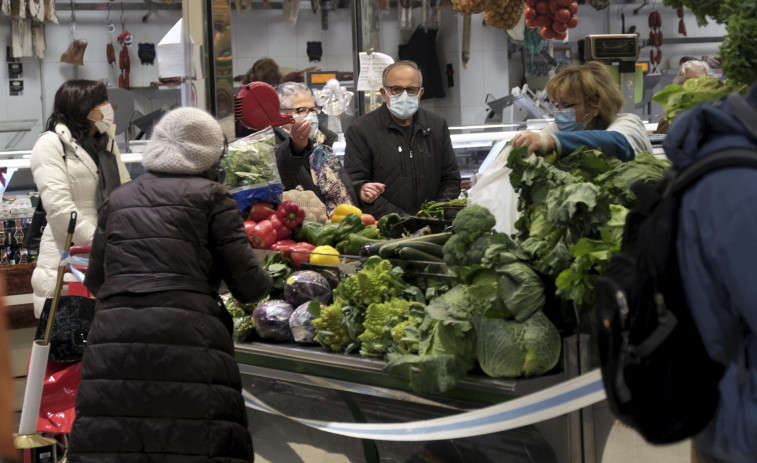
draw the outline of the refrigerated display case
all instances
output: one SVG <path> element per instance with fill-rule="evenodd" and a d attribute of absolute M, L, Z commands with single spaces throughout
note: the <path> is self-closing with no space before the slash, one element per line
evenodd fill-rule
<path fill-rule="evenodd" d="M 413 393 L 404 379 L 383 372 L 384 361 L 364 358 L 355 355 L 330 353 L 318 346 L 310 347 L 292 344 L 244 343 L 236 345 L 236 355 L 242 376 L 244 389 L 281 414 L 272 414 L 248 408 L 248 417 L 257 455 L 271 461 L 291 463 L 304 461 L 292 448 L 300 446 L 308 446 L 341 456 L 350 462 L 438 462 L 453 463 L 474 462 L 590 463 L 599 462 L 614 419 L 604 402 L 556 418 L 502 432 L 454 439 L 408 442 L 359 439 L 326 432 L 309 427 L 291 418 L 323 420 L 344 423 L 401 423 L 444 417 L 496 404 L 533 393 L 575 377 L 590 368 L 588 335 L 564 338 L 562 362 L 553 372 L 539 377 L 512 379 L 493 379 L 474 372 L 444 395 L 424 396 Z"/>

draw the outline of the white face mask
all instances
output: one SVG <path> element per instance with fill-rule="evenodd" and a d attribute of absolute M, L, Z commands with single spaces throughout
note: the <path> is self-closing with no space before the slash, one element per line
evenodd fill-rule
<path fill-rule="evenodd" d="M 319 126 L 318 116 L 310 112 L 303 118 L 310 123 L 311 127 L 311 131 L 308 139 L 315 139 Z"/>
<path fill-rule="evenodd" d="M 103 116 L 102 120 L 94 121 L 94 125 L 100 133 L 104 133 L 110 128 L 114 121 L 114 111 L 112 106 L 109 102 L 99 107 L 99 109 Z"/>
<path fill-rule="evenodd" d="M 412 96 L 407 93 L 405 90 L 401 95 L 390 95 L 389 111 L 396 117 L 401 120 L 405 120 L 413 116 L 418 109 L 419 99 L 419 95 Z"/>

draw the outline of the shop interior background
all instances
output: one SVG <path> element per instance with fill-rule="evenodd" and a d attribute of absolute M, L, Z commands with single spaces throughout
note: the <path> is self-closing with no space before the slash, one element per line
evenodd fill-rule
<path fill-rule="evenodd" d="M 56 1 L 59 24 L 46 24 L 47 48 L 44 59 L 22 58 L 23 75 L 12 80 L 23 80 L 23 93 L 11 96 L 8 63 L 0 67 L 0 79 L 6 88 L 0 89 L 0 123 L 24 120 L 30 121 L 31 130 L 21 135 L 10 132 L 0 132 L 0 149 L 28 150 L 32 147 L 50 113 L 55 92 L 63 81 L 76 78 L 104 80 L 109 86 L 118 86 L 118 67 L 107 64 L 106 45 L 108 40 L 107 21 L 111 20 L 115 27 L 112 37 L 117 55 L 120 47 L 115 41 L 123 26 L 133 34 L 133 44 L 130 48 L 131 82 L 136 111 L 143 114 L 180 103 L 179 89 L 173 88 L 150 89 L 150 84 L 158 80 L 157 65 L 141 64 L 137 54 L 137 43 L 157 43 L 181 17 L 181 10 L 155 10 L 143 21 L 151 2 L 134 1 Z M 484 25 L 482 14 L 473 15 L 470 48 L 470 60 L 464 69 L 461 59 L 463 17 L 448 8 L 441 12 L 441 24 L 437 39 L 437 50 L 446 97 L 423 100 L 422 106 L 444 116 L 451 126 L 484 124 L 488 108 L 484 100 L 508 95 L 511 89 L 524 81 L 523 60 L 520 43 L 512 40 L 505 31 Z M 244 74 L 258 58 L 267 57 L 275 59 L 281 67 L 299 69 L 315 66 L 325 71 L 353 71 L 354 53 L 352 37 L 352 13 L 349 7 L 336 8 L 328 13 L 328 30 L 322 30 L 321 16 L 313 13 L 309 1 L 302 1 L 296 25 L 285 22 L 280 2 L 269 1 L 271 9 L 263 9 L 263 0 L 254 0 L 252 10 L 231 10 L 233 65 L 234 76 Z M 647 16 L 654 6 L 662 13 L 662 29 L 665 39 L 677 38 L 677 44 L 663 44 L 661 68 L 664 74 L 656 88 L 657 92 L 674 77 L 681 55 L 716 56 L 726 27 L 712 22 L 704 27 L 697 27 L 694 15 L 686 9 L 685 18 L 689 39 L 679 34 L 676 11 L 657 2 L 636 1 L 631 3 L 614 2 L 608 9 L 597 11 L 587 3 L 580 4 L 578 27 L 569 31 L 568 42 L 552 44 L 558 48 L 571 47 L 571 57 L 577 60 L 577 41 L 589 34 L 606 33 L 621 33 L 621 13 L 624 17 L 626 29 L 634 25 L 642 40 L 649 35 Z M 421 7 L 413 8 L 413 30 L 399 30 L 396 2 L 391 2 L 391 12 L 380 14 L 380 51 L 397 59 L 398 46 L 406 42 L 421 19 Z M 88 40 L 83 67 L 60 62 L 60 57 L 73 41 L 70 3 L 97 5 L 99 10 L 76 10 L 76 38 Z M 10 40 L 9 17 L 0 16 L 0 48 L 6 51 Z M 321 61 L 310 62 L 306 50 L 308 41 L 321 41 L 323 50 Z M 454 68 L 454 87 L 446 87 L 447 79 L 444 73 L 448 62 Z M 652 103 L 649 119 L 656 121 L 662 114 L 662 108 Z M 121 4 L 144 5 L 144 9 L 120 9 Z M 649 48 L 641 48 L 639 61 L 648 60 Z M 693 38 L 709 38 L 703 42 L 685 43 Z M 638 108 L 636 113 L 647 116 L 647 108 Z M 139 132 L 132 128 L 132 136 Z"/>

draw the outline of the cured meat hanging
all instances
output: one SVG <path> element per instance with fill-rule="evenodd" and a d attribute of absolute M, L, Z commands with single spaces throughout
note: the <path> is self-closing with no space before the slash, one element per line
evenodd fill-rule
<path fill-rule="evenodd" d="M 119 80 L 119 87 L 127 90 L 130 89 L 129 74 L 130 76 L 130 60 L 128 47 L 132 42 L 133 38 L 131 33 L 122 26 L 123 31 L 117 38 L 118 43 L 122 45 L 122 47 L 119 53 L 119 67 L 120 71 Z"/>

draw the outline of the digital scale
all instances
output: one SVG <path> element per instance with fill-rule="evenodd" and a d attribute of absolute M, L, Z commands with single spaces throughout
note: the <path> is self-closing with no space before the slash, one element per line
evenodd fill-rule
<path fill-rule="evenodd" d="M 632 113 L 635 108 L 635 87 L 636 65 L 639 55 L 639 34 L 594 34 L 586 36 L 584 54 L 587 61 L 594 60 L 606 63 L 618 63 L 621 89 L 625 103 L 624 112 Z"/>

